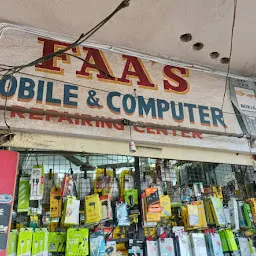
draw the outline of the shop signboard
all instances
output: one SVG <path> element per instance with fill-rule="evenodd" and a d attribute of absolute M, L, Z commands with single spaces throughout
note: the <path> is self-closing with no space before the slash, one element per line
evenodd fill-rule
<path fill-rule="evenodd" d="M 18 153 L 9 151 L 0 151 L 0 208 L 0 256 L 6 256 L 6 251 L 8 236 L 10 228 L 12 210 L 13 206 L 14 198 L 14 194 L 16 185 L 16 181 L 18 162 Z"/>
<path fill-rule="evenodd" d="M 76 58 L 65 54 L 31 67 L 26 68 L 12 77 L 8 76 L 0 81 L 0 106 L 4 105 L 7 97 L 7 106 L 14 106 L 21 109 L 40 110 L 48 110 L 46 115 L 13 111 L 7 113 L 6 120 L 12 129 L 22 131 L 37 133 L 64 134 L 62 135 L 126 141 L 132 140 L 138 143 L 205 148 L 249 153 L 247 139 L 241 139 L 208 135 L 198 132 L 177 131 L 179 126 L 203 130 L 242 134 L 228 94 L 225 99 L 223 109 L 221 108 L 225 89 L 225 77 L 216 76 L 211 74 L 141 59 L 125 54 L 116 53 L 90 44 L 86 44 L 68 50 L 68 53 L 80 58 Z M 52 53 L 69 45 L 73 41 L 45 33 L 34 32 L 24 28 L 5 24 L 1 28 L 0 46 L 1 50 L 0 55 L 1 63 L 7 65 L 16 65 L 28 63 L 35 59 Z M 143 128 L 135 124 L 130 127 L 110 122 L 82 120 L 78 118 L 86 116 L 113 119 L 127 119 L 134 122 L 148 123 L 147 127 Z M 174 126 L 173 129 L 155 129 L 151 124 Z M 63 117 L 62 113 L 76 114 L 77 118 Z M 0 121 L 0 128 L 6 128 L 3 117 Z M 10 89 L 7 94 L 7 88 L 10 81 Z M 56 114 L 51 116 L 50 112 Z"/>
<path fill-rule="evenodd" d="M 239 79 L 230 78 L 229 80 L 230 92 L 231 99 L 233 106 L 238 118 L 240 125 L 245 133 L 249 136 L 256 136 L 256 87 L 255 82 L 251 81 L 247 81 Z"/>

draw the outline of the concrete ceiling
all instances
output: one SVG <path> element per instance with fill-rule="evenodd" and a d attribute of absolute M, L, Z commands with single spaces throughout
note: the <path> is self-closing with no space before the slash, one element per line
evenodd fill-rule
<path fill-rule="evenodd" d="M 229 57 L 231 32 L 234 7 L 234 0 L 130 0 L 130 6 L 117 14 L 114 18 L 92 37 L 89 41 L 113 46 L 153 56 L 195 64 L 221 71 L 227 71 L 227 64 L 220 64 L 221 57 Z M 86 32 L 113 11 L 122 0 L 23 0 L 1 0 L 0 17 L 0 22 L 7 22 L 31 27 L 75 38 L 79 36 L 82 32 Z M 238 0 L 234 32 L 233 49 L 230 71 L 237 74 L 256 76 L 256 34 L 253 27 L 256 22 L 256 0 Z M 180 36 L 185 33 L 189 33 L 193 36 L 190 42 L 180 42 Z M 201 41 L 204 45 L 202 50 L 196 51 L 192 49 L 193 44 Z M 208 56 L 212 52 L 219 52 L 220 58 L 212 59 Z"/>

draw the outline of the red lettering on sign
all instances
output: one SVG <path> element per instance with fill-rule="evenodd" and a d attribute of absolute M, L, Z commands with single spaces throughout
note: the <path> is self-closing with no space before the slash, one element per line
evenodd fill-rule
<path fill-rule="evenodd" d="M 31 113 L 29 115 L 29 119 L 38 120 L 43 120 L 43 115 L 39 114 L 35 114 Z M 35 108 L 31 108 L 31 110 L 41 110 L 43 109 Z"/>
<path fill-rule="evenodd" d="M 183 94 L 187 93 L 189 89 L 189 85 L 188 82 L 182 77 L 188 77 L 189 75 L 189 73 L 187 69 L 178 67 L 174 67 L 168 65 L 164 67 L 163 72 L 164 76 L 169 80 L 164 80 L 164 90 L 167 92 L 171 92 Z"/>
<path fill-rule="evenodd" d="M 85 78 L 92 79 L 92 73 L 91 73 L 87 71 L 91 71 L 99 73 L 97 76 L 99 80 L 102 79 L 105 81 L 108 80 L 112 81 L 115 80 L 114 75 L 109 65 L 108 64 L 103 52 L 99 51 L 99 50 L 86 47 L 83 47 L 83 51 L 87 53 L 85 60 L 82 67 L 80 71 L 76 71 L 77 76 L 80 77 Z M 103 71 L 113 77 L 108 76 L 101 71 Z M 95 65 L 98 68 L 93 67 L 91 64 Z"/>
<path fill-rule="evenodd" d="M 11 111 L 10 116 L 11 117 L 16 117 L 16 114 L 19 118 L 23 118 L 24 119 L 25 118 L 24 113 L 15 111 Z M 16 106 L 15 105 L 12 107 L 24 109 L 26 107 Z"/>
<path fill-rule="evenodd" d="M 64 69 L 59 67 L 56 62 L 61 59 L 63 63 L 67 63 L 70 64 L 70 56 L 65 55 L 67 54 L 62 54 L 49 59 L 35 66 L 36 67 L 36 71 L 46 72 L 58 74 L 64 74 Z M 39 43 L 43 44 L 43 53 L 42 55 L 43 57 L 54 53 L 69 46 L 70 44 L 53 40 L 42 38 L 38 38 Z M 79 47 L 74 47 L 76 48 L 72 48 L 72 52 L 78 54 L 79 52 Z"/>
<path fill-rule="evenodd" d="M 130 78 L 134 78 L 138 79 L 137 84 L 143 87 L 149 88 L 152 89 L 157 88 L 156 85 L 153 84 L 143 64 L 138 58 L 131 56 L 123 55 L 123 58 L 126 59 L 126 64 L 124 68 L 123 73 L 121 78 L 118 78 L 118 81 L 127 85 L 132 85 L 132 80 L 131 82 Z"/>

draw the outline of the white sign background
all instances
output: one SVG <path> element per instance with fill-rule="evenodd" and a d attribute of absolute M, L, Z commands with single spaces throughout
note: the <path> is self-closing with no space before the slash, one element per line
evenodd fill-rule
<path fill-rule="evenodd" d="M 35 90 L 37 89 L 38 81 L 53 82 L 53 96 L 63 100 L 64 84 L 71 84 L 78 85 L 78 106 L 76 109 L 72 108 L 66 108 L 62 102 L 61 106 L 50 106 L 45 104 L 45 98 L 40 105 L 37 103 L 35 98 L 27 102 L 18 101 L 18 89 L 13 97 L 7 101 L 8 106 L 18 106 L 30 108 L 36 108 L 76 114 L 81 114 L 118 119 L 125 118 L 134 121 L 148 122 L 166 125 L 171 125 L 223 132 L 242 133 L 235 116 L 229 99 L 225 99 L 224 110 L 224 119 L 228 129 L 224 129 L 222 126 L 214 127 L 202 126 L 199 119 L 198 109 L 195 110 L 195 123 L 191 124 L 189 120 L 188 111 L 184 112 L 184 120 L 181 124 L 176 122 L 171 118 L 170 111 L 166 112 L 163 120 L 155 119 L 149 116 L 140 117 L 137 110 L 130 116 L 126 115 L 122 109 L 122 97 L 115 99 L 114 104 L 121 107 L 121 111 L 120 115 L 112 113 L 106 105 L 106 98 L 109 92 L 119 92 L 123 95 L 128 94 L 135 95 L 134 89 L 136 89 L 136 96 L 142 96 L 146 99 L 151 98 L 186 103 L 221 108 L 222 101 L 225 89 L 225 78 L 191 70 L 189 72 L 189 76 L 185 78 L 188 82 L 190 86 L 190 90 L 184 94 L 173 93 L 164 91 L 163 80 L 166 79 L 163 74 L 163 69 L 165 65 L 149 61 L 141 60 L 153 83 L 157 85 L 157 90 L 153 90 L 142 88 L 137 85 L 138 78 L 131 78 L 132 86 L 127 86 L 115 83 L 98 81 L 97 76 L 98 72 L 91 71 L 92 79 L 84 79 L 76 76 L 76 71 L 80 70 L 83 64 L 79 59 L 71 58 L 69 65 L 60 60 L 57 61 L 57 65 L 64 69 L 64 75 L 60 75 L 36 71 L 35 67 L 30 67 L 23 70 L 24 74 L 14 74 L 19 88 L 20 77 L 32 78 L 36 85 Z M 132 138 L 136 142 L 146 143 L 184 146 L 225 150 L 237 152 L 249 152 L 248 142 L 244 139 L 231 138 L 211 135 L 203 135 L 203 139 L 201 139 L 191 133 L 185 133 L 169 131 L 167 135 L 152 129 L 140 129 L 141 133 L 133 129 L 130 136 L 130 128 L 125 126 L 124 130 L 112 129 L 92 122 L 92 127 L 87 123 L 82 124 L 73 120 L 71 124 L 68 120 L 63 120 L 59 122 L 58 118 L 53 118 L 48 122 L 44 116 L 41 120 L 29 119 L 29 114 L 24 114 L 25 119 L 18 116 L 12 117 L 9 112 L 7 116 L 7 121 L 11 128 L 15 130 L 43 133 L 59 134 L 75 136 L 128 141 Z M 38 42 L 38 35 L 16 28 L 6 27 L 1 30 L 0 45 L 0 56 L 1 64 L 12 65 L 24 64 L 42 56 L 43 45 Z M 102 52 L 116 77 L 121 77 L 126 63 L 121 54 L 117 54 L 106 51 Z M 94 88 L 103 107 L 102 109 L 93 108 L 89 108 L 86 103 L 88 96 L 88 92 Z M 0 120 L 0 128 L 6 128 L 2 117 Z M 5 100 L 0 98 L 0 105 L 4 105 Z M 81 57 L 85 58 L 86 54 L 81 51 Z M 63 82 L 55 80 L 62 80 Z M 3 118 L 3 111 L 1 115 Z"/>

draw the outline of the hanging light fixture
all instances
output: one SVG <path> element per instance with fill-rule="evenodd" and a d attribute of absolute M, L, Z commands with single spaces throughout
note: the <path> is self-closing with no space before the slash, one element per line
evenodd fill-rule
<path fill-rule="evenodd" d="M 130 124 L 130 139 L 129 146 L 129 150 L 131 153 L 135 153 L 137 151 L 136 146 L 134 141 L 133 143 L 131 132 L 131 128 L 132 124 Z"/>

